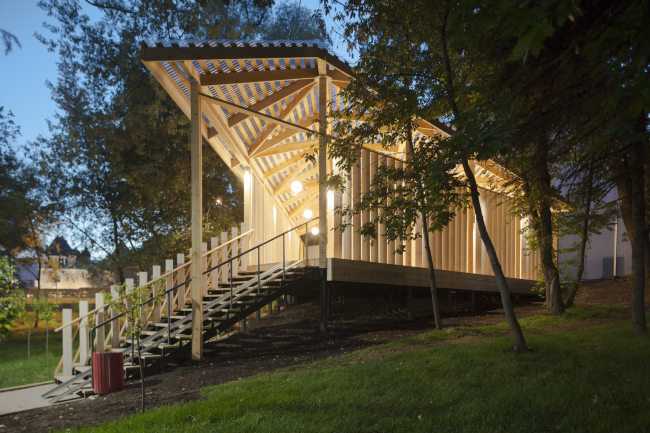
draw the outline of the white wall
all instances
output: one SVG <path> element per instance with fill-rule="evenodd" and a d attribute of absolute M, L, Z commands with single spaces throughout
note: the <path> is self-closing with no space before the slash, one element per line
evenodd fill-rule
<path fill-rule="evenodd" d="M 632 273 L 631 258 L 631 247 L 622 218 L 619 215 L 618 222 L 618 227 L 616 239 L 613 231 L 603 230 L 601 234 L 592 236 L 586 250 L 584 279 L 598 279 L 603 278 L 603 258 L 608 257 L 613 258 L 614 252 L 614 246 L 616 241 L 617 257 L 623 257 L 623 266 L 618 265 L 618 269 L 622 268 L 622 272 L 619 271 L 618 275 L 628 275 Z M 559 248 L 561 249 L 570 247 L 575 242 L 579 242 L 581 238 L 577 235 L 572 235 L 559 238 Z M 605 202 L 611 202 L 618 199 L 617 191 L 614 189 L 605 197 Z M 577 252 L 570 254 L 559 254 L 559 263 L 576 256 Z M 575 268 L 570 271 L 575 273 Z M 566 278 L 567 274 L 562 276 Z"/>
<path fill-rule="evenodd" d="M 58 274 L 61 280 L 57 283 L 52 279 L 46 269 L 44 269 L 41 274 L 41 289 L 76 289 L 92 287 L 92 285 L 88 271 L 84 269 L 59 269 Z"/>

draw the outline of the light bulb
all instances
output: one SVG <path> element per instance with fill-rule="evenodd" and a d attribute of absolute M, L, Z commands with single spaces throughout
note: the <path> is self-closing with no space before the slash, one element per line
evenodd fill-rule
<path fill-rule="evenodd" d="M 308 209 L 304 211 L 303 216 L 308 219 L 313 217 L 313 212 L 309 209 Z"/>
<path fill-rule="evenodd" d="M 314 235 L 318 235 L 319 233 L 319 229 L 318 227 L 314 227 L 311 229 L 311 233 Z"/>
<path fill-rule="evenodd" d="M 293 181 L 291 185 L 291 189 L 294 193 L 298 193 L 302 191 L 303 186 L 301 182 L 297 181 Z"/>

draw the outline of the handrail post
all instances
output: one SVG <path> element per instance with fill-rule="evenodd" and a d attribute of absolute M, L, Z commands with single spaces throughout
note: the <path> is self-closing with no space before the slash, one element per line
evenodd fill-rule
<path fill-rule="evenodd" d="M 305 243 L 305 269 L 309 266 L 308 259 L 308 225 L 309 221 L 307 221 L 307 222 L 305 225 L 306 230 Z"/>
<path fill-rule="evenodd" d="M 258 245 L 257 250 L 257 274 L 258 284 L 257 291 L 259 295 L 261 289 L 260 274 L 260 249 Z"/>
<path fill-rule="evenodd" d="M 93 355 L 94 341 L 95 327 L 93 327 L 92 329 L 91 327 L 90 338 L 90 363 L 91 377 L 90 375 L 91 380 L 91 384 L 94 388 L 94 384 L 93 377 L 94 379 L 93 366 Z"/>
<path fill-rule="evenodd" d="M 168 345 L 171 345 L 171 295 L 172 291 L 168 291 L 167 294 L 167 318 L 168 336 L 167 341 L 168 339 Z"/>
<path fill-rule="evenodd" d="M 285 272 L 285 236 L 283 232 L 282 237 L 283 255 L 282 254 L 283 260 L 283 281 L 286 277 Z"/>
<path fill-rule="evenodd" d="M 231 258 L 230 263 L 230 309 L 231 311 L 233 307 L 232 304 L 232 298 L 233 294 L 232 289 L 233 291 L 233 273 L 232 275 L 233 262 Z"/>

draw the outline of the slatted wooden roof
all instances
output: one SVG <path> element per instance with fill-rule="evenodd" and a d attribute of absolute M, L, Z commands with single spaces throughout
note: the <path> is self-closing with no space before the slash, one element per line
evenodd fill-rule
<path fill-rule="evenodd" d="M 339 110 L 343 105 L 338 91 L 348 85 L 352 72 L 350 66 L 332 54 L 321 41 L 266 41 L 197 40 L 193 41 L 141 41 L 140 59 L 188 117 L 190 117 L 190 78 L 196 79 L 200 85 L 202 121 L 202 135 L 241 180 L 247 170 L 264 184 L 264 188 L 275 198 L 277 207 L 294 223 L 301 222 L 303 209 L 312 208 L 317 216 L 318 192 L 318 167 L 305 161 L 304 154 L 317 146 L 318 96 L 317 79 L 319 75 L 318 62 L 325 61 L 327 75 L 332 78 L 331 92 L 332 110 Z M 428 136 L 452 132 L 444 124 L 419 120 L 418 132 Z M 399 146 L 387 150 L 369 145 L 369 149 L 382 152 L 401 159 Z M 294 197 L 289 187 L 294 180 L 302 181 L 304 190 Z M 491 177 L 498 172 L 483 170 Z"/>

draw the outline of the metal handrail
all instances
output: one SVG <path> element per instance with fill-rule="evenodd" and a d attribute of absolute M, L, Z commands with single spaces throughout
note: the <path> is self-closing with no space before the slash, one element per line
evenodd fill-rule
<path fill-rule="evenodd" d="M 94 349 L 94 338 L 96 329 L 100 328 L 124 316 L 128 313 L 133 311 L 137 308 L 148 304 L 155 299 L 163 295 L 167 296 L 168 343 L 170 342 L 171 334 L 171 322 L 170 293 L 176 289 L 191 282 L 192 277 L 166 290 L 156 297 L 152 297 L 113 317 L 91 328 L 90 335 L 90 360 L 91 382 L 93 377 L 92 372 L 92 361 Z M 258 292 L 260 287 L 260 261 L 259 252 L 261 247 L 281 237 L 283 238 L 283 280 L 285 276 L 286 262 L 284 259 L 285 250 L 284 249 L 284 236 L 289 233 L 305 225 L 307 231 L 308 224 L 319 218 L 312 218 L 270 239 L 219 264 L 205 271 L 200 275 L 204 275 L 215 270 L 225 265 L 230 264 L 231 277 L 230 280 L 230 301 L 232 310 L 232 285 L 233 281 L 232 276 L 232 262 L 237 259 L 255 250 L 258 252 L 257 270 Z M 306 250 L 305 261 L 305 266 L 308 266 L 308 233 L 306 230 L 305 245 Z M 133 353 L 133 341 L 131 345 Z"/>

